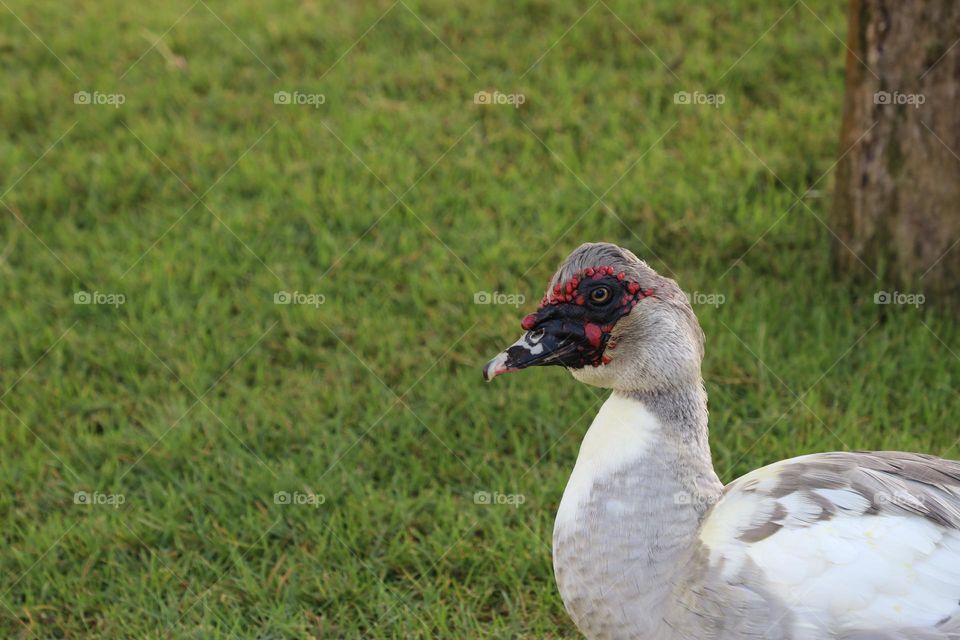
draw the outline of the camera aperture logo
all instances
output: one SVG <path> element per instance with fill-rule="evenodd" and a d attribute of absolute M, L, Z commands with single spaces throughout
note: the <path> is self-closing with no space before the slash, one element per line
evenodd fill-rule
<path fill-rule="evenodd" d="M 89 92 L 87 91 L 78 91 L 73 94 L 73 103 L 79 105 L 95 105 L 99 106 L 103 105 L 112 106 L 118 109 L 126 100 L 125 95 L 121 93 L 102 93 L 98 91 Z"/>
<path fill-rule="evenodd" d="M 718 108 L 725 103 L 726 99 L 724 94 L 720 93 L 706 93 L 698 91 L 691 92 L 683 91 L 674 93 L 674 104 L 683 105 L 709 105 Z"/>
<path fill-rule="evenodd" d="M 92 492 L 80 491 L 74 492 L 73 500 L 74 504 L 85 506 L 112 506 L 115 510 L 126 501 L 124 494 L 118 494 L 104 493 L 97 491 Z"/>
<path fill-rule="evenodd" d="M 325 295 L 317 293 L 305 293 L 297 291 L 290 292 L 284 291 L 279 291 L 274 293 L 274 304 L 285 305 L 299 305 L 312 306 L 316 308 L 325 303 Z"/>
<path fill-rule="evenodd" d="M 474 292 L 474 304 L 484 304 L 511 305 L 517 308 L 525 303 L 526 299 L 523 294 L 509 294 L 496 291 L 492 292 L 482 291 Z"/>
<path fill-rule="evenodd" d="M 874 303 L 880 305 L 909 305 L 918 308 L 925 303 L 925 295 L 921 293 L 907 293 L 896 291 L 891 292 L 885 291 L 879 291 L 874 294 Z"/>
<path fill-rule="evenodd" d="M 518 108 L 527 101 L 524 94 L 520 93 L 503 93 L 499 91 L 490 92 L 481 90 L 476 92 L 473 99 L 474 104 L 479 105 L 509 105 Z"/>
<path fill-rule="evenodd" d="M 73 300 L 74 304 L 83 305 L 105 305 L 117 307 L 126 303 L 126 296 L 121 293 L 109 293 L 96 291 L 92 292 L 82 291 L 78 291 L 74 293 Z"/>
<path fill-rule="evenodd" d="M 292 492 L 284 491 L 277 491 L 274 495 L 273 500 L 275 504 L 282 505 L 310 506 L 317 508 L 326 502 L 326 497 L 322 494 L 296 491 Z"/>
<path fill-rule="evenodd" d="M 484 491 L 476 491 L 473 496 L 474 504 L 481 505 L 508 505 L 516 508 L 525 503 L 526 499 L 524 494 L 510 494 L 497 491 L 492 492 Z"/>
<path fill-rule="evenodd" d="M 920 94 L 902 93 L 898 91 L 889 92 L 885 91 L 877 91 L 872 98 L 875 105 L 909 105 L 918 108 L 926 102 L 926 98 L 924 94 Z"/>
<path fill-rule="evenodd" d="M 290 92 L 286 91 L 278 91 L 274 93 L 273 104 L 283 105 L 311 106 L 315 109 L 326 103 L 325 95 L 321 93 L 309 93 L 297 91 Z"/>

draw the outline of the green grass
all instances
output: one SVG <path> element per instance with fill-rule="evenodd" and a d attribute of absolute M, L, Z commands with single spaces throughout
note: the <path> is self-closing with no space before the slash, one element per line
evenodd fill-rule
<path fill-rule="evenodd" d="M 709 342 L 705 364 L 716 466 L 725 481 L 766 462 L 813 451 L 850 448 L 917 450 L 956 457 L 960 338 L 952 317 L 934 307 L 875 306 L 873 292 L 887 287 L 864 270 L 859 279 L 837 278 L 830 263 L 829 188 L 838 146 L 845 52 L 843 7 L 825 0 L 794 5 L 742 0 L 710 7 L 664 0 L 642 3 L 469 2 L 343 3 L 178 2 L 70 4 L 8 0 L 0 8 L 0 55 L 6 86 L 0 94 L 0 292 L 5 306 L 0 331 L 0 513 L 3 517 L 0 637 L 16 638 L 576 637 L 553 585 L 549 546 L 554 513 L 582 435 L 605 393 L 576 384 L 561 369 L 533 370 L 483 385 L 480 366 L 519 334 L 519 318 L 531 308 L 472 304 L 478 290 L 538 296 L 556 264 L 581 241 L 606 239 L 628 246 L 690 291 L 724 295 L 725 305 L 696 307 Z M 525 94 L 522 107 L 474 105 L 478 90 Z M 281 90 L 325 94 L 320 108 L 273 104 Z M 120 108 L 73 104 L 76 91 L 124 94 Z M 675 105 L 677 91 L 723 93 L 721 107 Z M 323 294 L 319 307 L 273 304 L 279 290 Z M 124 294 L 120 307 L 73 304 L 77 291 Z M 477 491 L 524 495 L 520 507 L 475 505 Z M 321 494 L 320 506 L 275 504 L 280 491 Z M 122 505 L 76 505 L 79 491 L 124 496 Z"/>

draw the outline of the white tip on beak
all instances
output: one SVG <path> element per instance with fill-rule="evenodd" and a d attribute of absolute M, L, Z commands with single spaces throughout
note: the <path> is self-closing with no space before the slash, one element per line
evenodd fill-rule
<path fill-rule="evenodd" d="M 484 381 L 490 382 L 497 376 L 512 370 L 506 366 L 507 356 L 507 352 L 503 351 L 485 365 L 483 372 Z"/>

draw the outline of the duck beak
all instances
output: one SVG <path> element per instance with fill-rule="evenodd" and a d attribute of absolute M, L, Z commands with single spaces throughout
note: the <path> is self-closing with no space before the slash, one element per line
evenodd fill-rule
<path fill-rule="evenodd" d="M 525 343 L 526 333 L 519 340 L 493 358 L 484 366 L 483 375 L 485 381 L 489 382 L 499 375 L 512 372 L 519 370 L 515 365 L 510 355 L 510 351 L 518 348 L 525 348 Z"/>
<path fill-rule="evenodd" d="M 568 335 L 558 335 L 540 328 L 527 331 L 517 341 L 488 362 L 483 369 L 484 380 L 489 381 L 499 375 L 516 371 L 532 366 L 563 365 L 564 357 L 576 350 L 576 343 L 570 340 Z"/>

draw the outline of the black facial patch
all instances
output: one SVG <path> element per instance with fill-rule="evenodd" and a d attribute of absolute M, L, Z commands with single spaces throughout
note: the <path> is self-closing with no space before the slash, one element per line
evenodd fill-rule
<path fill-rule="evenodd" d="M 611 266 L 601 266 L 586 269 L 573 275 L 568 281 L 556 285 L 541 302 L 537 312 L 526 316 L 522 322 L 522 327 L 538 338 L 536 345 L 542 345 L 542 349 L 534 356 L 526 346 L 514 346 L 508 353 L 509 358 L 521 366 L 556 364 L 571 368 L 581 368 L 589 365 L 597 367 L 609 362 L 610 358 L 604 354 L 615 324 L 644 298 L 653 295 L 653 289 L 642 289 L 637 282 L 628 280 L 623 272 L 617 274 Z M 533 361 L 521 365 L 524 356 Z M 516 348 L 517 354 L 511 353 Z"/>

